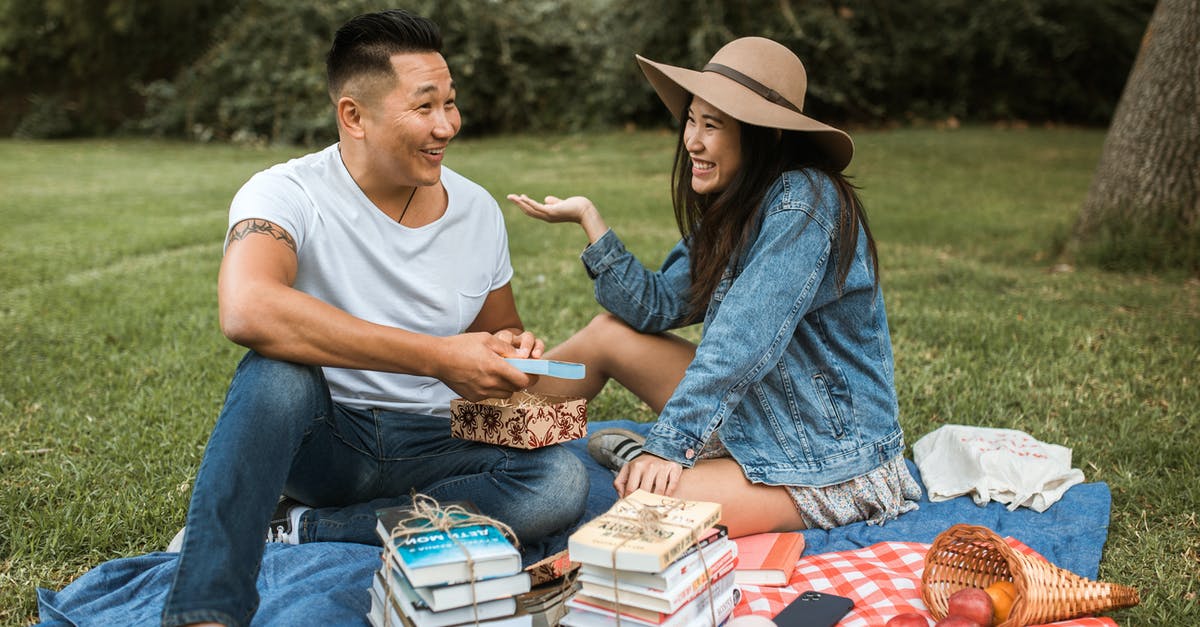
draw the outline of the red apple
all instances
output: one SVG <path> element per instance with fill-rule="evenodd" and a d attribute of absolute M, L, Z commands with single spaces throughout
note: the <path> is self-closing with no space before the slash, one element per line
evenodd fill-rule
<path fill-rule="evenodd" d="M 990 620 L 987 624 L 978 623 L 966 617 L 958 615 L 949 615 L 937 623 L 934 627 L 985 627 L 990 624 Z"/>
<path fill-rule="evenodd" d="M 885 627 L 928 627 L 929 624 L 926 618 L 920 614 L 913 612 L 905 612 L 894 617 L 887 621 Z"/>
<path fill-rule="evenodd" d="M 979 625 L 990 626 L 993 618 L 993 605 L 990 596 L 983 589 L 968 587 L 955 592 L 948 598 L 948 616 L 959 616 L 971 620 Z"/>

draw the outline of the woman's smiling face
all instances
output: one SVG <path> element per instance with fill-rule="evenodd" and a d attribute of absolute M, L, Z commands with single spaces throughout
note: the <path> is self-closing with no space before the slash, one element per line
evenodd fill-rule
<path fill-rule="evenodd" d="M 716 194 L 727 188 L 734 179 L 741 166 L 740 123 L 698 97 L 694 97 L 688 109 L 683 136 L 684 147 L 688 152 L 691 162 L 691 187 L 697 194 Z"/>

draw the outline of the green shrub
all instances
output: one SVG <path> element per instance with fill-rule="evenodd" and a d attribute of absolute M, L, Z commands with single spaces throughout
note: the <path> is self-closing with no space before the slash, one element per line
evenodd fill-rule
<path fill-rule="evenodd" d="M 174 0 L 170 2 L 146 2 L 139 0 L 0 0 L 0 133 L 34 137 L 52 137 L 107 134 L 121 127 L 124 121 L 141 116 L 143 100 L 137 91 L 137 84 L 174 76 L 183 65 L 190 63 L 209 43 L 213 26 L 236 0 Z"/>
<path fill-rule="evenodd" d="M 660 126 L 668 119 L 632 58 L 635 53 L 672 64 L 699 67 L 723 44 L 738 36 L 767 36 L 790 46 L 805 61 L 811 80 L 804 110 L 823 120 L 873 125 L 956 119 L 964 121 L 1020 120 L 1104 125 L 1112 114 L 1155 1 L 1151 0 L 913 0 L 895 3 L 855 0 L 814 3 L 791 0 L 694 1 L 590 0 L 413 0 L 404 7 L 435 20 L 442 28 L 447 59 L 458 80 L 466 134 L 525 131 L 567 131 L 627 124 Z M 31 117 L 22 127 L 29 136 L 104 133 L 131 118 L 137 132 L 205 140 L 317 144 L 336 136 L 324 89 L 323 59 L 334 29 L 353 15 L 382 8 L 365 0 L 195 0 L 161 6 L 128 0 L 44 0 L 40 3 L 0 3 L 0 101 L 17 113 L 0 113 L 0 131 L 5 129 L 5 115 Z M 26 106 L 31 93 L 62 105 L 54 112 Z M 59 45 L 38 46 L 47 36 Z"/>

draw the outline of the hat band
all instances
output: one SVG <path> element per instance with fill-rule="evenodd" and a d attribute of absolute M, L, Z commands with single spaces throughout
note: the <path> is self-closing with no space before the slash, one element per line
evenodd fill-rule
<path fill-rule="evenodd" d="M 708 63 L 702 71 L 716 73 L 724 76 L 749 89 L 770 102 L 784 107 L 797 113 L 802 113 L 799 108 L 779 93 L 748 76 L 734 69 L 724 65 L 715 63 Z"/>

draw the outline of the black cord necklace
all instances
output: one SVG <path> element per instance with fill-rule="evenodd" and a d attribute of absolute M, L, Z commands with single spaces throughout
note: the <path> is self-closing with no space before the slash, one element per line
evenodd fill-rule
<path fill-rule="evenodd" d="M 397 219 L 397 223 L 402 223 L 403 218 L 404 218 L 409 207 L 414 197 L 417 190 L 417 186 L 414 186 L 413 190 L 401 214 Z"/>

